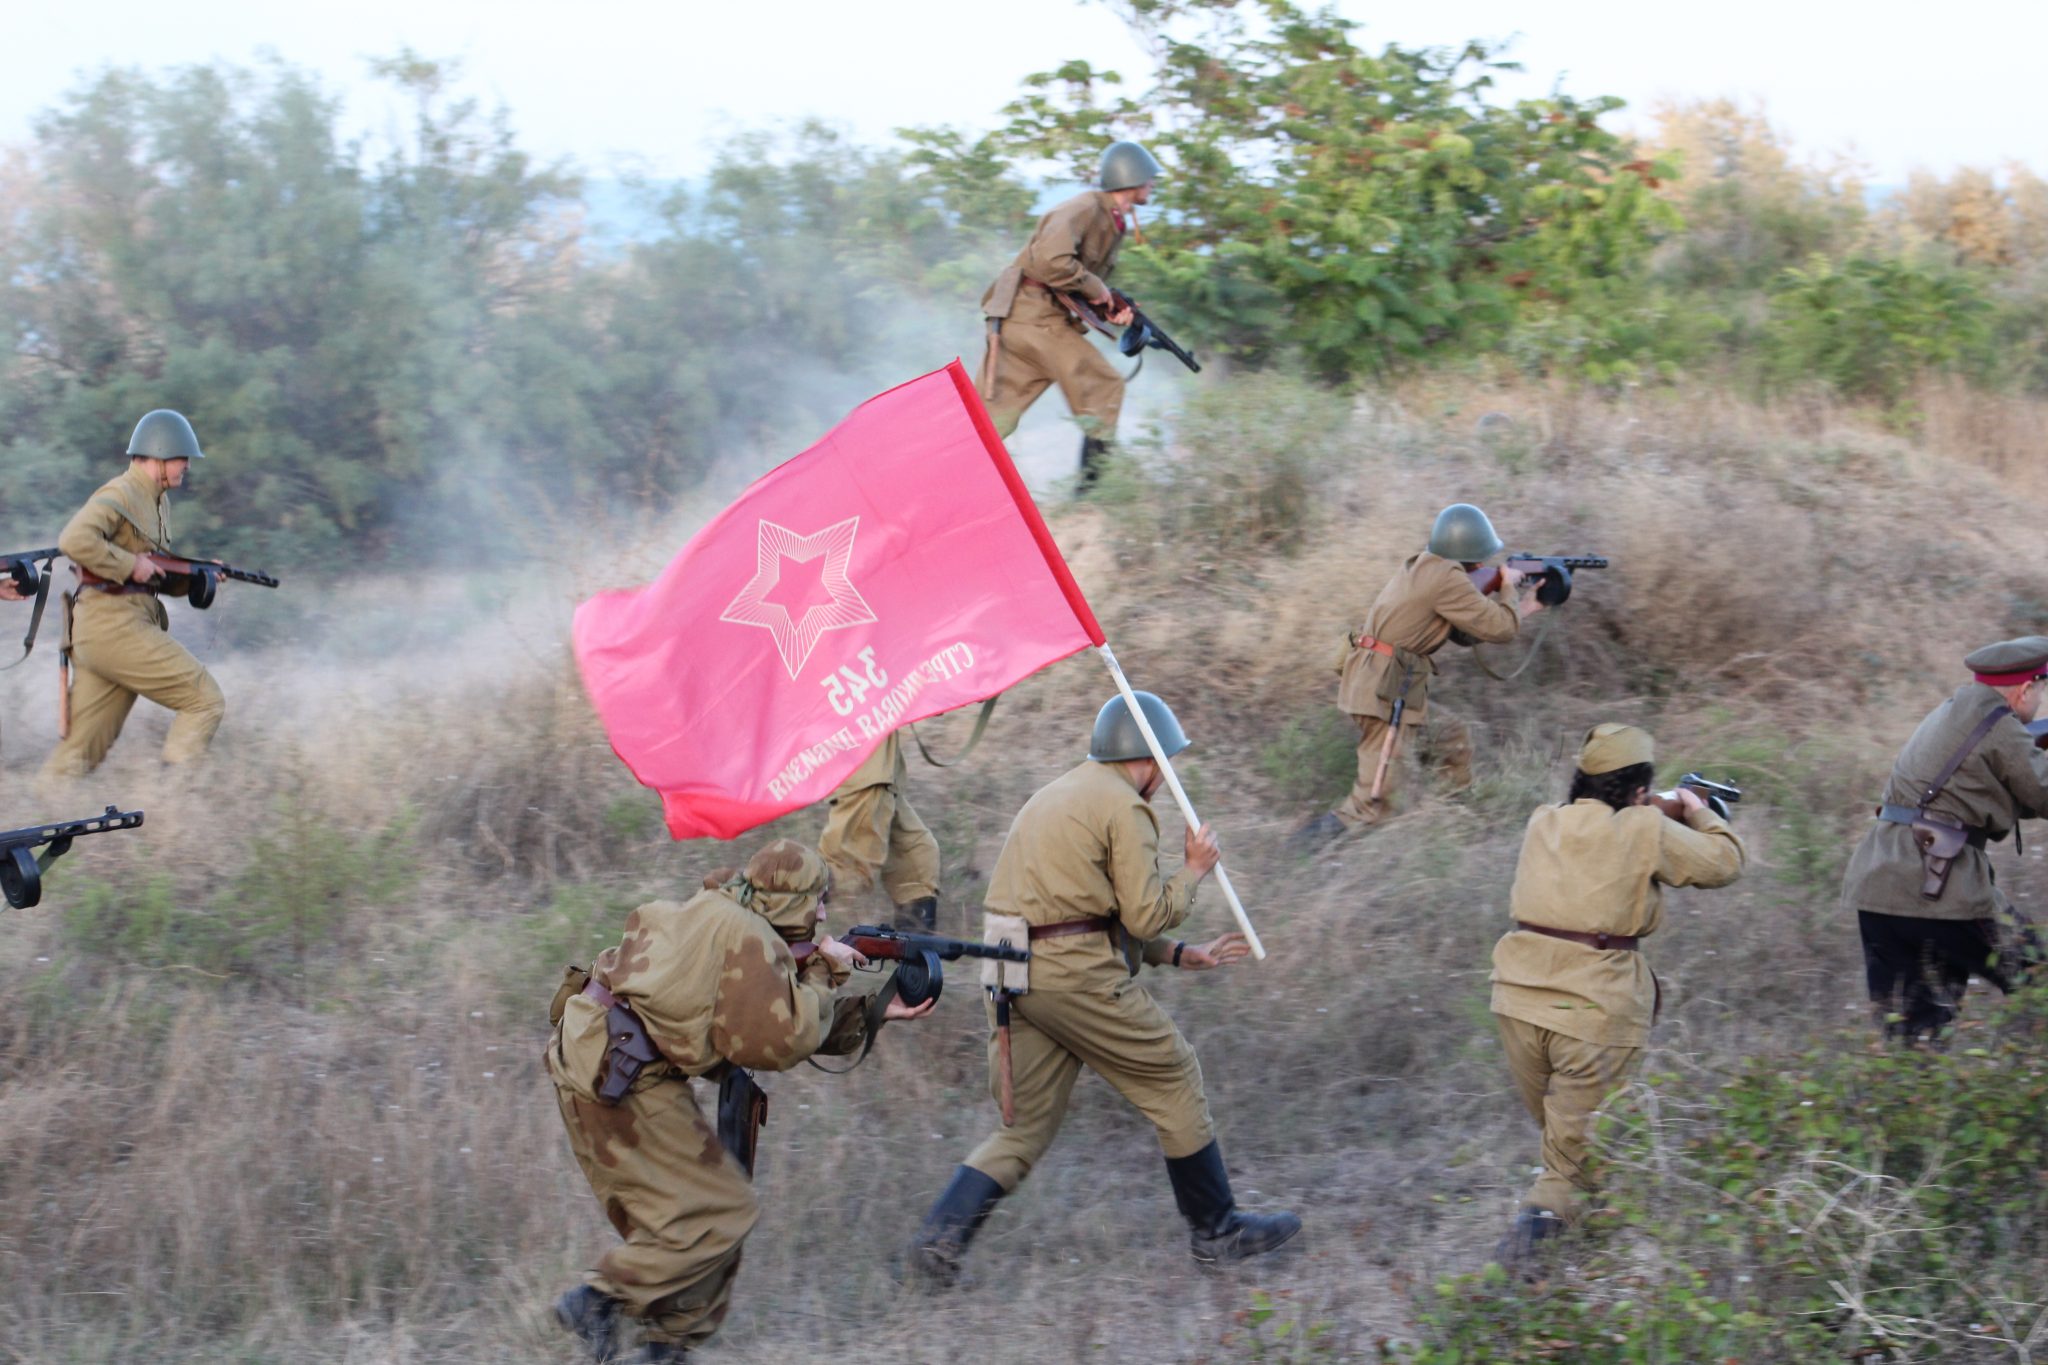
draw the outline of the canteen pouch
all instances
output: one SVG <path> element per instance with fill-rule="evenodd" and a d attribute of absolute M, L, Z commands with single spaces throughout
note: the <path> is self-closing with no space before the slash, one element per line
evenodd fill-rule
<path fill-rule="evenodd" d="M 566 1006 L 570 998 L 582 992 L 590 979 L 589 970 L 571 963 L 564 968 L 562 978 L 549 1008 L 548 1016 L 551 1026 L 557 1026 L 561 1023 Z"/>
<path fill-rule="evenodd" d="M 1022 917 L 985 911 L 983 944 L 1029 950 L 1030 945 L 1030 924 Z M 1029 963 L 984 959 L 981 964 L 981 983 L 985 988 L 1023 995 L 1029 988 Z"/>

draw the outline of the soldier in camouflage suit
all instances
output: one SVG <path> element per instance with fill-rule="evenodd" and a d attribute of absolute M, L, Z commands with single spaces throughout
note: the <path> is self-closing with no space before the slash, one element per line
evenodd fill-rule
<path fill-rule="evenodd" d="M 584 1284 L 564 1294 L 555 1307 L 558 1319 L 585 1342 L 595 1359 L 653 1365 L 678 1359 L 714 1334 L 727 1313 L 744 1240 L 759 1215 L 749 1175 L 721 1143 L 695 1092 L 694 1078 L 720 1079 L 731 1066 L 784 1071 L 816 1053 L 853 1053 L 881 1020 L 922 1017 L 932 1003 L 910 1010 L 892 996 L 881 1011 L 866 997 L 835 994 L 862 957 L 846 945 L 826 939 L 799 964 L 790 947 L 813 942 L 827 896 L 829 872 L 815 851 L 785 838 L 757 852 L 743 873 L 701 891 L 684 904 L 657 900 L 631 912 L 620 944 L 600 955 L 588 973 L 573 968 L 557 997 L 546 1062 L 574 1154 L 622 1242 L 604 1254 Z M 623 1004 L 639 1019 L 659 1054 L 616 1106 L 597 1097 L 609 1041 L 608 1012 Z M 647 1342 L 633 1356 L 614 1356 L 621 1316 L 642 1322 Z"/>

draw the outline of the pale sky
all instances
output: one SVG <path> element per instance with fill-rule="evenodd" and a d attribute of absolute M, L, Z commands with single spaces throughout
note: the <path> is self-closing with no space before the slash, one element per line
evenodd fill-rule
<path fill-rule="evenodd" d="M 1069 0 L 593 0 L 581 5 L 389 0 L 287 6 L 275 0 L 75 0 L 0 0 L 0 145 L 27 140 L 33 118 L 87 73 L 109 64 L 157 67 L 218 59 L 248 63 L 267 50 L 347 95 L 351 126 L 367 132 L 390 127 L 398 108 L 370 91 L 364 59 L 409 46 L 425 56 L 460 58 L 472 93 L 509 106 L 522 146 L 600 175 L 631 167 L 656 176 L 694 176 L 730 131 L 819 115 L 872 142 L 906 124 L 988 125 L 1024 75 L 1079 56 L 1122 71 L 1134 84 L 1148 70 L 1141 50 L 1106 8 Z M 2048 4 L 1963 1 L 1943 6 L 1735 0 L 1704 6 L 1594 0 L 1341 0 L 1340 10 L 1367 23 L 1366 43 L 1453 44 L 1470 37 L 1522 35 L 1513 52 L 1530 70 L 1512 89 L 1540 94 L 1562 75 L 1572 94 L 1619 94 L 1641 111 L 1657 96 L 1756 96 L 1805 153 L 1854 152 L 1878 183 L 1899 183 L 1910 169 L 2023 161 L 2048 173 L 2048 119 L 2041 116 L 2038 63 L 2048 44 Z"/>

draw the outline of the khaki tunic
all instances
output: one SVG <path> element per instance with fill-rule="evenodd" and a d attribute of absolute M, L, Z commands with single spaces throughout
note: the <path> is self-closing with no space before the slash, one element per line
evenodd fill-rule
<path fill-rule="evenodd" d="M 1194 1049 L 1134 975 L 1138 963 L 1168 961 L 1173 941 L 1165 936 L 1187 918 L 1198 879 L 1186 870 L 1162 879 L 1158 867 L 1158 818 L 1117 766 L 1085 762 L 1037 792 L 1017 815 L 991 877 L 986 908 L 1042 926 L 1101 915 L 1118 921 L 1118 934 L 1086 934 L 1039 940 L 1032 943 L 1031 990 L 1012 1005 L 1011 1051 L 1016 1123 L 993 1131 L 966 1161 L 1007 1190 L 1015 1188 L 1050 1146 L 1063 1120 L 1074 1083 L 1084 1066 L 1102 1077 L 1152 1122 L 1167 1157 L 1192 1156 L 1213 1141 L 1214 1130 Z M 1000 1098 L 999 1052 L 990 1004 L 990 1094 Z"/>
<path fill-rule="evenodd" d="M 1125 379 L 1088 338 L 1085 329 L 1059 302 L 1026 281 L 1098 300 L 1106 291 L 1125 232 L 1110 194 L 1090 190 L 1060 204 L 1043 216 L 1023 250 L 989 287 L 982 300 L 984 316 L 1000 324 L 1000 341 L 991 336 L 991 366 L 985 367 L 983 392 L 999 435 L 1008 437 L 1025 411 L 1049 387 L 1057 383 L 1076 418 L 1084 420 L 1092 436 L 1111 437 L 1119 419 Z"/>
<path fill-rule="evenodd" d="M 1656 1007 L 1656 980 L 1640 951 L 1594 947 L 1521 930 L 1511 930 L 1495 945 L 1492 1004 L 1509 1069 L 1525 1107 L 1541 1129 L 1542 1172 L 1523 1200 L 1528 1207 L 1548 1210 L 1571 1224 L 1583 1215 L 1591 1182 L 1585 1171 L 1592 1117 L 1610 1094 L 1627 1082 L 1641 1061 Z M 1542 805 L 1529 818 L 1511 896 L 1511 916 L 1516 921 L 1581 932 L 1646 937 L 1662 927 L 1662 885 L 1722 887 L 1740 875 L 1745 855 L 1739 837 L 1710 809 L 1691 810 L 1682 826 L 1653 806 L 1614 809 L 1599 800 L 1585 799 L 1566 805 Z"/>
<path fill-rule="evenodd" d="M 1447 643 L 1454 628 L 1480 642 L 1499 643 L 1516 638 L 1520 619 L 1514 603 L 1505 597 L 1488 598 L 1480 593 L 1459 563 L 1425 552 L 1411 557 L 1381 591 L 1367 614 L 1360 633 L 1426 658 L 1408 685 L 1403 726 L 1420 725 L 1427 717 L 1428 680 L 1436 672 L 1433 656 Z M 1392 719 L 1392 696 L 1400 687 L 1398 660 L 1369 648 L 1352 646 L 1342 659 L 1338 707 L 1353 715 Z"/>
<path fill-rule="evenodd" d="M 1512 920 L 1577 932 L 1646 937 L 1662 927 L 1662 886 L 1720 887 L 1739 877 L 1746 852 L 1727 822 L 1706 808 L 1691 811 L 1682 825 L 1653 805 L 1615 809 L 1590 797 L 1565 805 L 1540 805 L 1528 821 L 1510 899 Z M 1642 1047 L 1647 1041 L 1655 1004 L 1654 976 L 1640 951 L 1606 950 L 1520 930 L 1510 930 L 1494 947 L 1492 1011 L 1585 1041 L 1614 1046 Z"/>
<path fill-rule="evenodd" d="M 1909 827 L 1873 819 L 1851 857 L 1845 875 L 1841 904 L 1847 910 L 1927 919 L 1974 920 L 1991 917 L 2005 905 L 1986 850 L 1969 845 L 1954 859 L 1943 895 L 1936 901 L 1922 898 L 1923 864 Z M 2021 721 L 2009 714 L 1990 730 L 1928 809 L 1986 832 L 1990 841 L 2004 840 L 2023 819 L 2048 818 L 2048 753 L 2035 748 Z M 1993 688 L 1972 681 L 1963 685 L 1923 720 L 1897 757 L 1881 799 L 1883 803 L 1917 808 L 1926 787 L 1986 714 L 2005 700 Z"/>
<path fill-rule="evenodd" d="M 749 1177 L 722 1145 L 693 1088 L 691 1079 L 732 1065 L 782 1071 L 819 1052 L 851 1053 L 865 1038 L 864 999 L 835 997 L 835 986 L 845 979 L 820 952 L 799 965 L 771 925 L 721 890 L 706 890 L 683 904 L 657 900 L 630 914 L 620 945 L 600 955 L 590 974 L 635 1010 L 664 1059 L 647 1067 L 621 1104 L 606 1107 L 594 1095 L 607 1040 L 606 1010 L 586 994 L 568 998 L 545 1057 L 572 1149 L 622 1244 L 605 1253 L 587 1279 L 598 1291 L 622 1300 L 627 1314 L 644 1319 L 650 1339 L 694 1345 L 711 1337 L 726 1314 L 743 1241 L 759 1216 Z"/>
<path fill-rule="evenodd" d="M 76 777 L 94 770 L 114 743 L 138 695 L 177 712 L 162 752 L 166 762 L 181 762 L 203 755 L 224 717 L 224 696 L 206 669 L 168 633 L 167 609 L 153 594 L 109 594 L 86 586 L 77 593 L 68 635 L 74 670 L 71 731 L 45 762 L 45 777 Z M 67 557 L 101 578 L 126 583 L 140 553 L 171 551 L 166 495 L 138 464 L 132 462 L 127 472 L 100 487 L 61 532 L 58 545 Z"/>
<path fill-rule="evenodd" d="M 819 851 L 833 871 L 835 889 L 843 896 L 866 893 L 880 878 L 893 904 L 900 906 L 939 894 L 940 858 L 938 843 L 907 798 L 907 769 L 900 731 L 892 732 L 834 792 Z"/>

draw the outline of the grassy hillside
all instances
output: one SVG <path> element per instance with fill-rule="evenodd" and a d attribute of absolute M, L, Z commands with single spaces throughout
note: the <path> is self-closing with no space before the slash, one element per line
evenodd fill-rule
<path fill-rule="evenodd" d="M 2038 1182 L 1983 1179 L 2000 1165 L 2037 1173 L 2039 1038 L 1977 997 L 1954 1053 L 1896 1064 L 1869 1052 L 1854 923 L 1834 903 L 1840 870 L 1895 746 L 1982 641 L 2048 626 L 2048 482 L 1985 433 L 2026 431 L 2030 413 L 1924 405 L 1930 438 L 1919 446 L 1823 406 L 1762 411 L 1701 391 L 1611 401 L 1438 378 L 1356 402 L 1261 377 L 1204 390 L 1094 506 L 1054 508 L 1053 525 L 1134 681 L 1169 697 L 1196 741 L 1184 771 L 1273 953 L 1265 964 L 1150 983 L 1196 1043 L 1241 1199 L 1303 1212 L 1300 1249 L 1214 1277 L 1194 1270 L 1150 1132 L 1101 1084 L 1084 1084 L 1060 1144 L 975 1247 L 980 1286 L 936 1302 L 899 1292 L 887 1264 L 955 1163 L 993 1123 L 974 991 L 955 987 L 931 1022 L 892 1030 L 857 1075 L 775 1075 L 758 1183 L 765 1207 L 719 1349 L 731 1360 L 1341 1359 L 1423 1350 L 1428 1360 L 1806 1358 L 2025 1360 L 2048 1289 Z M 645 574 L 688 528 L 566 582 L 379 584 L 222 607 L 280 614 L 270 647 L 216 658 L 231 712 L 213 763 L 193 773 L 155 767 L 163 716 L 144 709 L 104 770 L 73 795 L 36 797 L 28 781 L 49 743 L 47 665 L 0 676 L 0 817 L 9 825 L 117 801 L 149 810 L 143 831 L 88 841 L 50 877 L 44 906 L 0 918 L 0 1352 L 20 1361 L 570 1361 L 545 1308 L 610 1235 L 571 1162 L 538 1057 L 559 968 L 612 942 L 625 911 L 780 833 L 816 836 L 814 811 L 728 847 L 668 843 L 654 801 L 613 759 L 572 677 L 563 629 L 578 594 Z M 1677 892 L 1650 955 L 1665 983 L 1664 1022 L 1611 1146 L 1618 1209 L 1563 1283 L 1529 1299 L 1471 1280 L 1526 1184 L 1536 1136 L 1511 1092 L 1486 1007 L 1486 973 L 1528 808 L 1561 795 L 1578 735 L 1606 718 L 1649 727 L 1669 773 L 1696 766 L 1741 782 L 1749 873 L 1726 892 Z M 1605 552 L 1522 676 L 1499 685 L 1454 656 L 1435 698 L 1474 722 L 1478 786 L 1455 802 L 1427 795 L 1379 832 L 1300 858 L 1284 836 L 1349 782 L 1349 730 L 1331 707 L 1340 637 L 1445 501 L 1481 503 L 1515 548 Z M 1107 680 L 1085 656 L 1016 688 L 972 762 L 910 779 L 945 853 L 945 920 L 965 932 L 1011 815 L 1032 790 L 1076 760 Z M 1994 859 L 2022 908 L 2048 899 L 2037 843 Z M 1941 1127 L 1943 1104 L 1994 1106 L 1982 1134 Z M 1228 915 L 1208 890 L 1192 929 L 1220 933 Z M 208 622 L 176 623 L 208 655 Z"/>

